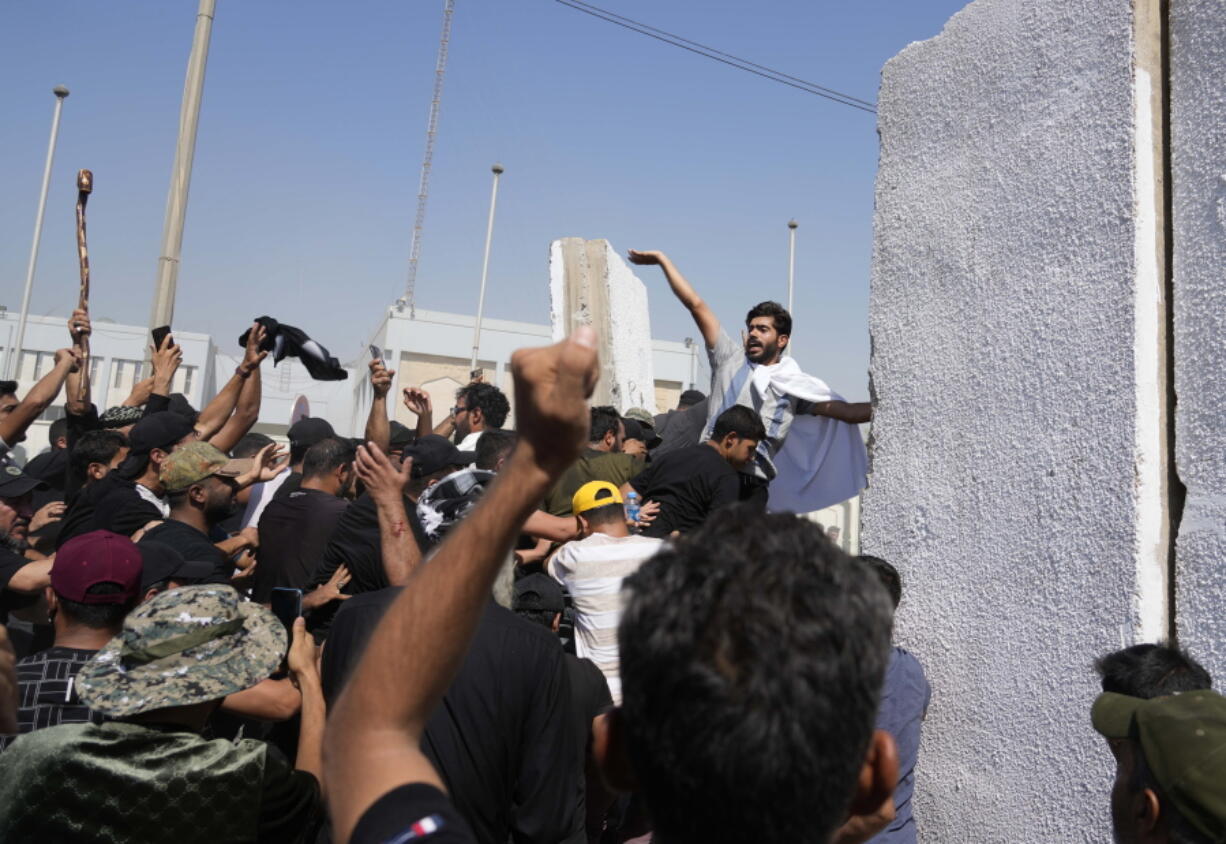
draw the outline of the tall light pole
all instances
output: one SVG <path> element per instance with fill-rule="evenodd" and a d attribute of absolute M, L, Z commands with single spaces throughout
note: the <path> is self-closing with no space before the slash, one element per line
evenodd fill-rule
<path fill-rule="evenodd" d="M 56 99 L 51 130 L 35 224 L 16 336 L 14 341 L 6 351 L 4 371 L 6 379 L 12 379 L 17 365 L 21 348 L 23 344 L 29 309 L 29 305 L 35 273 L 51 173 L 56 146 L 63 101 L 70 93 L 68 89 L 61 85 L 52 89 Z"/>
<path fill-rule="evenodd" d="M 207 59 L 215 10 L 215 0 L 199 0 L 193 43 L 188 63 L 180 115 L 180 126 L 166 209 L 165 222 L 150 320 L 150 329 L 172 323 L 183 232 Z"/>
<path fill-rule="evenodd" d="M 792 315 L 794 321 L 794 292 L 795 256 L 796 230 L 799 224 L 793 219 L 788 221 L 789 237 L 789 259 L 788 282 L 788 301 L 787 308 L 790 315 Z M 789 344 L 788 349 L 791 353 L 791 342 L 789 337 Z"/>
<path fill-rule="evenodd" d="M 478 305 L 476 316 L 470 369 L 475 370 L 477 366 L 487 280 L 488 267 L 491 247 L 499 182 L 500 176 L 504 171 L 503 165 L 496 163 L 491 168 L 493 175 L 493 184 L 488 219 Z"/>

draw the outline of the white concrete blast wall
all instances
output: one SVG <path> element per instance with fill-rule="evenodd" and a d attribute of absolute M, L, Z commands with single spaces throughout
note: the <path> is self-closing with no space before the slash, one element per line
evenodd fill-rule
<path fill-rule="evenodd" d="M 646 288 L 607 241 L 564 238 L 551 242 L 550 258 L 551 327 L 555 340 L 567 335 L 581 324 L 592 324 L 600 335 L 602 376 L 592 403 L 614 405 L 620 412 L 638 406 L 656 412 L 650 324 Z"/>
<path fill-rule="evenodd" d="M 870 484 L 864 496 L 862 548 L 897 564 L 905 581 L 896 637 L 924 662 L 933 688 L 919 764 L 914 808 L 924 843 L 1109 842 L 1110 754 L 1088 723 L 1098 683 L 1091 666 L 1096 655 L 1165 631 L 1165 553 L 1160 492 L 1164 466 L 1160 425 L 1160 274 L 1152 161 L 1144 161 L 1152 100 L 1144 89 L 1145 62 L 1135 53 L 1132 5 L 1104 0 L 978 0 L 953 17 L 939 36 L 910 46 L 885 66 L 879 102 L 880 153 L 870 316 L 874 397 Z"/>
<path fill-rule="evenodd" d="M 1226 5 L 1220 0 L 1176 0 L 1170 4 L 1171 82 L 1171 117 L 1176 419 L 1176 466 L 1188 493 L 1176 543 L 1177 573 L 1175 599 L 1179 640 L 1221 681 L 1226 679 L 1226 496 L 1226 86 Z"/>

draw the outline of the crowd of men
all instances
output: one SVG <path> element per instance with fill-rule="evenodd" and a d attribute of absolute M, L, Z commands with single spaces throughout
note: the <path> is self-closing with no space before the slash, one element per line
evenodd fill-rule
<path fill-rule="evenodd" d="M 634 262 L 658 265 L 697 321 L 713 360 L 712 396 L 689 390 L 668 413 L 589 405 L 598 374 L 595 332 L 585 327 L 555 346 L 517 351 L 511 366 L 516 410 L 498 387 L 477 381 L 457 391 L 454 407 L 436 422 L 428 394 L 411 387 L 402 392 L 416 428 L 393 422 L 388 405 L 394 375 L 380 359 L 369 362 L 374 396 L 363 438 L 340 437 L 325 419 L 303 418 L 288 429 L 288 450 L 254 429 L 259 420 L 261 367 L 270 347 L 265 325 L 253 324 L 234 375 L 200 411 L 169 391 L 181 356 L 171 334 L 151 354 L 151 374 L 122 406 L 98 412 L 80 366 L 90 316 L 77 310 L 53 369 L 24 396 L 0 384 L 0 451 L 6 452 L 62 393 L 65 415 L 51 427 L 51 449 L 22 468 L 6 461 L 0 476 L 0 841 L 107 841 L 604 842 L 915 842 L 913 808 L 921 727 L 932 696 L 919 659 L 890 641 L 903 578 L 887 560 L 845 555 L 813 520 L 766 509 L 775 460 L 797 413 L 860 424 L 870 407 L 780 392 L 785 380 L 757 377 L 784 356 L 792 328 L 787 310 L 769 301 L 750 310 L 739 347 L 663 254 L 632 252 Z M 1103 692 L 1089 714 L 1118 762 L 1111 811 L 1119 841 L 1213 842 L 1226 836 L 1226 706 L 1203 669 L 1175 647 L 1145 644 L 1100 659 Z"/>

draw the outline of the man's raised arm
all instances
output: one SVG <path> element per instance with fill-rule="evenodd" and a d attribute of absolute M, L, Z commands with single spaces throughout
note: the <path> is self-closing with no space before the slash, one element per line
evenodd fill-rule
<path fill-rule="evenodd" d="M 201 440 L 211 441 L 214 436 L 219 433 L 235 411 L 243 386 L 267 356 L 269 352 L 260 350 L 260 346 L 266 335 L 266 331 L 262 325 L 255 323 L 249 332 L 243 360 L 236 369 L 234 374 L 218 394 L 199 413 L 195 427 Z"/>
<path fill-rule="evenodd" d="M 325 742 L 325 772 L 335 840 L 347 842 L 359 818 L 379 797 L 402 785 L 419 782 L 442 788 L 441 779 L 419 747 L 426 721 L 458 669 L 507 552 L 527 517 L 586 444 L 589 415 L 586 401 L 595 386 L 598 370 L 595 332 L 585 325 L 567 340 L 549 347 L 517 351 L 512 360 L 519 440 L 506 465 L 476 508 L 449 534 L 429 564 L 418 567 L 377 628 L 356 671 L 330 716 Z"/>
<path fill-rule="evenodd" d="M 388 416 L 387 397 L 390 390 L 395 372 L 386 368 L 382 360 L 372 360 L 368 365 L 370 372 L 370 381 L 373 393 L 373 397 L 364 432 L 364 440 L 377 446 L 384 454 L 388 453 L 390 446 L 390 424 Z"/>
<path fill-rule="evenodd" d="M 720 335 L 721 327 L 718 319 L 710 308 L 663 252 L 629 250 L 628 257 L 633 264 L 646 266 L 657 265 L 661 267 L 674 294 L 678 299 L 691 313 L 708 349 L 714 349 Z"/>
<path fill-rule="evenodd" d="M 74 349 L 61 349 L 55 352 L 53 368 L 34 385 L 21 401 L 0 423 L 0 440 L 10 448 L 22 441 L 27 430 L 56 399 L 70 371 L 81 364 L 80 350 Z"/>
<path fill-rule="evenodd" d="M 380 449 L 374 442 L 358 447 L 354 463 L 355 470 L 375 505 L 380 530 L 381 552 L 385 576 L 390 586 L 404 585 L 421 560 L 420 549 L 410 527 L 404 503 L 404 490 L 410 479 L 413 460 L 407 456 L 397 468 L 387 456 L 385 449 Z"/>

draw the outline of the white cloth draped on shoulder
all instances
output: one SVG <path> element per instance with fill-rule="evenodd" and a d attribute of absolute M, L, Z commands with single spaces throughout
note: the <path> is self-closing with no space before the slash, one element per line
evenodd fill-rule
<path fill-rule="evenodd" d="M 797 414 L 783 444 L 774 457 L 776 476 L 770 483 L 768 509 L 773 512 L 811 512 L 839 503 L 855 496 L 866 486 L 868 461 L 866 449 L 858 426 L 826 417 Z M 753 367 L 752 379 L 760 395 L 768 390 L 809 402 L 844 400 L 822 380 L 803 372 L 793 358 L 785 357 L 777 365 Z"/>

